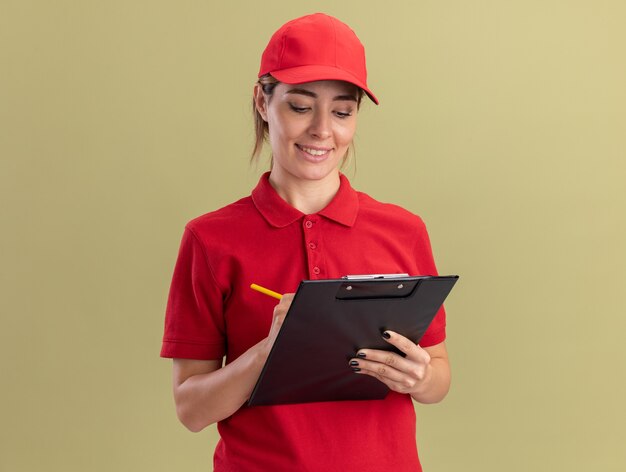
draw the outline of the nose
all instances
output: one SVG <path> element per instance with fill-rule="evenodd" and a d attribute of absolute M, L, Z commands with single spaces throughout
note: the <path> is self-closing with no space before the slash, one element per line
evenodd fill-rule
<path fill-rule="evenodd" d="M 331 120 L 329 115 L 321 111 L 317 111 L 313 114 L 311 124 L 310 122 L 309 132 L 311 136 L 321 140 L 325 140 L 331 136 Z"/>

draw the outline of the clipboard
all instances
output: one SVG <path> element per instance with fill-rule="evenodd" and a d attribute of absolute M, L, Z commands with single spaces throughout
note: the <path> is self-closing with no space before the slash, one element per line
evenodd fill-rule
<path fill-rule="evenodd" d="M 380 275 L 324 280 L 305 280 L 301 282 L 275 342 L 248 402 L 249 406 L 349 400 L 369 400 L 385 398 L 389 391 L 388 387 L 373 377 L 354 374 L 347 364 L 360 348 L 395 350 L 380 334 L 387 329 L 397 332 L 418 343 L 459 277 L 455 275 L 447 276 L 393 276 Z"/>

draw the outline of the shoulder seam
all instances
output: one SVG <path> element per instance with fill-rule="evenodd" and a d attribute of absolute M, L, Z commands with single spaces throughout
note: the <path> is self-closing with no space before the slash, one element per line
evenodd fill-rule
<path fill-rule="evenodd" d="M 185 228 L 191 233 L 194 238 L 196 242 L 200 247 L 211 276 L 215 284 L 223 295 L 225 292 L 219 283 L 216 276 L 213 268 L 210 262 L 204 246 L 201 242 L 194 230 L 193 230 L 188 223 Z"/>
<path fill-rule="evenodd" d="M 422 244 L 424 240 L 428 240 L 428 234 L 425 222 L 423 220 L 419 215 L 414 214 L 418 221 L 418 234 L 415 239 L 414 254 L 418 253 Z M 433 275 L 435 274 L 430 274 Z"/>

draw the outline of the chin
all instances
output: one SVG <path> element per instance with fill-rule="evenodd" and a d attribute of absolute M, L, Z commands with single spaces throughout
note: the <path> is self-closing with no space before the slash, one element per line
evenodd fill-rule
<path fill-rule="evenodd" d="M 301 170 L 298 174 L 301 178 L 305 180 L 319 181 L 333 176 L 338 175 L 339 171 L 338 166 L 335 166 L 331 168 L 319 168 L 307 169 Z"/>

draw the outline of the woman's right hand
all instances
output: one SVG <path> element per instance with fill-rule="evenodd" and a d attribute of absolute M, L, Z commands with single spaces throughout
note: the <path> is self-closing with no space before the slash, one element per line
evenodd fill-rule
<path fill-rule="evenodd" d="M 272 321 L 268 336 L 252 347 L 232 362 L 222 367 L 222 360 L 200 361 L 185 359 L 174 359 L 174 393 L 178 416 L 183 424 L 193 431 L 199 431 L 208 425 L 226 418 L 236 412 L 249 398 L 283 323 L 294 297 L 293 293 L 284 294 L 274 309 Z"/>
<path fill-rule="evenodd" d="M 272 322 L 269 333 L 266 339 L 265 347 L 268 355 L 276 339 L 284 321 L 286 315 L 290 307 L 294 297 L 294 293 L 285 293 L 274 309 Z"/>

